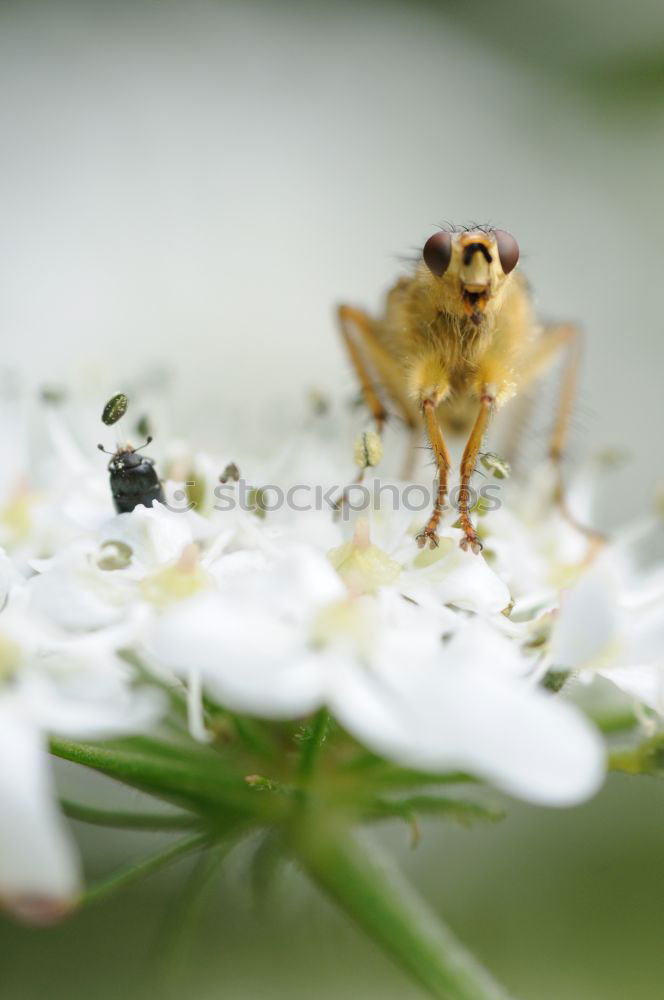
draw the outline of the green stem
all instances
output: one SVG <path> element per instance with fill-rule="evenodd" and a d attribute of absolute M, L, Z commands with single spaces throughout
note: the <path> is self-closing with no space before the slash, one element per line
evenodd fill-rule
<path fill-rule="evenodd" d="M 627 750 L 615 751 L 609 755 L 609 770 L 612 771 L 626 773 L 635 775 L 642 774 L 642 762 L 638 750 L 632 749 L 625 749 Z"/>
<path fill-rule="evenodd" d="M 187 995 L 187 973 L 191 969 L 196 933 L 213 880 L 236 839 L 232 837 L 226 842 L 214 845 L 200 853 L 188 878 L 180 899 L 176 899 L 168 908 L 165 923 L 158 942 L 161 959 L 161 972 L 164 978 L 166 995 Z"/>
<path fill-rule="evenodd" d="M 298 829 L 291 842 L 298 859 L 316 883 L 417 981 L 434 997 L 440 1000 L 508 1000 L 508 996 L 418 896 L 396 868 L 379 855 L 375 843 L 366 848 L 348 833 L 333 834 L 322 816 L 314 831 L 309 823 L 306 830 Z"/>
<path fill-rule="evenodd" d="M 281 862 L 284 858 L 284 850 L 283 843 L 278 831 L 274 829 L 269 829 L 264 832 L 261 840 L 255 850 L 251 861 L 250 878 L 254 907 L 258 913 L 265 903 L 270 887 L 273 883 Z"/>
<path fill-rule="evenodd" d="M 181 806 L 213 812 L 218 815 L 220 811 L 231 811 L 248 815 L 259 813 L 268 800 L 254 796 L 244 782 L 235 775 L 228 775 L 217 762 L 216 756 L 210 761 L 178 760 L 177 755 L 153 755 L 141 752 L 136 753 L 113 746 L 109 747 L 51 738 L 50 749 L 54 755 L 96 770 L 124 783 Z"/>
<path fill-rule="evenodd" d="M 320 751 L 326 739 L 330 718 L 328 710 L 322 707 L 314 717 L 308 737 L 304 742 L 302 747 L 299 764 L 299 774 L 304 784 L 309 780 L 313 772 Z"/>
<path fill-rule="evenodd" d="M 635 715 L 629 711 L 625 711 L 620 713 L 591 715 L 590 718 L 599 729 L 606 734 L 627 731 L 632 729 L 639 725 L 639 721 Z"/>
<path fill-rule="evenodd" d="M 657 732 L 654 736 L 635 746 L 616 750 L 609 755 L 609 770 L 620 771 L 627 773 L 656 776 L 664 776 L 664 736 L 663 732 Z"/>
<path fill-rule="evenodd" d="M 178 718 L 186 730 L 188 717 L 186 695 L 182 683 L 178 682 L 174 685 L 160 680 L 153 671 L 150 671 L 141 658 L 131 648 L 120 651 L 120 657 L 133 666 L 139 677 L 151 686 L 157 686 L 163 691 L 170 702 L 173 711 L 170 715 L 171 721 Z"/>
<path fill-rule="evenodd" d="M 250 752 L 269 759 L 274 759 L 276 752 L 275 745 L 266 726 L 256 720 L 232 714 L 231 718 L 239 737 Z"/>
<path fill-rule="evenodd" d="M 358 774 L 364 777 L 369 774 L 373 784 L 378 783 L 385 786 L 402 787 L 422 787 L 443 784 L 479 784 L 477 777 L 461 772 L 448 772 L 444 773 L 424 772 L 396 766 L 372 754 L 364 753 L 351 760 L 344 769 L 347 774 Z"/>
<path fill-rule="evenodd" d="M 66 799 L 61 799 L 60 803 L 62 810 L 66 816 L 77 821 L 89 824 L 116 828 L 151 831 L 162 831 L 194 828 L 201 825 L 200 819 L 194 815 L 185 813 L 177 814 L 143 813 L 107 810 L 82 804 Z"/>
<path fill-rule="evenodd" d="M 367 810 L 369 817 L 378 819 L 401 816 L 409 817 L 414 814 L 440 816 L 455 819 L 462 823 L 467 824 L 475 820 L 497 821 L 504 818 L 505 812 L 482 803 L 468 800 L 446 798 L 423 795 L 414 795 L 396 799 L 375 798 L 368 805 Z"/>
<path fill-rule="evenodd" d="M 196 850 L 206 847 L 210 842 L 209 835 L 198 833 L 182 840 L 140 861 L 121 869 L 105 879 L 101 880 L 87 889 L 80 900 L 82 904 L 96 902 L 112 894 L 118 890 L 154 872 L 161 870 L 180 858 Z"/>

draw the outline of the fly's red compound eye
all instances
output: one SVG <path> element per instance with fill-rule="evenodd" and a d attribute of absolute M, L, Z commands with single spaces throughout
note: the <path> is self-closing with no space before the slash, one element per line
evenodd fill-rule
<path fill-rule="evenodd" d="M 513 270 L 517 263 L 519 258 L 519 250 L 518 243 L 512 235 L 502 230 L 495 230 L 493 234 L 495 239 L 501 264 L 504 274 L 508 274 Z"/>
<path fill-rule="evenodd" d="M 437 276 L 442 276 L 448 268 L 450 262 L 452 250 L 452 244 L 451 235 L 447 232 L 438 232 L 429 238 L 423 249 L 423 257 L 426 264 L 430 271 Z"/>

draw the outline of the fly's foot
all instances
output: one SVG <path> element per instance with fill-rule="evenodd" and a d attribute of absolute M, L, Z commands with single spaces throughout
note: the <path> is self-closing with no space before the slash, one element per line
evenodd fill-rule
<path fill-rule="evenodd" d="M 417 544 L 420 549 L 424 549 L 428 542 L 430 550 L 439 547 L 439 538 L 434 528 L 427 525 L 416 537 Z"/>
<path fill-rule="evenodd" d="M 470 549 L 476 555 L 482 551 L 483 545 L 471 524 L 463 527 L 464 534 L 459 543 L 462 550 L 467 551 Z"/>

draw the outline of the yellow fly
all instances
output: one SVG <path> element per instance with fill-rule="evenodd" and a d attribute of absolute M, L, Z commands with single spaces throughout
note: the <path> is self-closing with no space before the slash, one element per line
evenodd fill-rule
<path fill-rule="evenodd" d="M 424 430 L 435 459 L 438 483 L 433 511 L 418 539 L 419 546 L 438 544 L 437 531 L 447 499 L 450 458 L 445 439 L 447 434 L 466 434 L 467 440 L 460 466 L 459 521 L 464 533 L 460 546 L 478 553 L 482 547 L 470 516 L 470 483 L 491 414 L 547 370 L 562 348 L 569 349 L 559 409 L 548 451 L 559 469 L 574 395 L 579 348 L 578 330 L 569 324 L 545 328 L 537 323 L 526 281 L 518 269 L 519 247 L 513 236 L 503 230 L 486 227 L 451 227 L 428 238 L 412 275 L 399 279 L 388 292 L 382 315 L 374 319 L 364 311 L 345 305 L 339 307 L 340 330 L 378 431 L 381 435 L 387 416 L 384 400 L 388 396 L 411 431 L 413 439 Z M 565 510 L 561 484 L 558 499 Z"/>

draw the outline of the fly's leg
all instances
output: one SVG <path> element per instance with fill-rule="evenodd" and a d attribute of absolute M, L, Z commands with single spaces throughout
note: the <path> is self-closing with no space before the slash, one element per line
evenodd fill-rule
<path fill-rule="evenodd" d="M 371 330 L 372 320 L 365 312 L 342 304 L 338 311 L 339 329 L 353 367 L 359 381 L 363 397 L 374 421 L 376 432 L 381 438 L 388 415 L 376 387 L 375 382 L 356 339 Z M 334 503 L 334 510 L 337 514 L 347 501 L 349 491 L 353 485 L 359 485 L 364 479 L 366 466 L 359 471 L 354 481 L 343 489 L 342 493 Z"/>
<path fill-rule="evenodd" d="M 340 305 L 338 315 L 340 332 L 361 387 L 363 396 L 375 423 L 376 432 L 381 437 L 388 415 L 380 396 L 377 385 L 384 389 L 394 402 L 401 416 L 413 435 L 418 427 L 417 413 L 403 388 L 398 366 L 377 340 L 372 319 L 364 311 L 345 305 Z M 338 511 L 347 498 L 350 487 L 346 487 L 334 506 Z M 353 484 L 362 483 L 366 469 L 361 469 Z"/>
<path fill-rule="evenodd" d="M 409 436 L 408 443 L 401 471 L 401 479 L 407 481 L 413 479 L 415 472 L 417 453 L 421 432 L 419 426 L 413 426 L 409 428 Z"/>
<path fill-rule="evenodd" d="M 523 443 L 527 428 L 531 424 L 535 402 L 534 393 L 523 390 L 509 404 L 509 421 L 500 451 L 513 472 L 520 472 L 522 468 L 523 452 Z"/>
<path fill-rule="evenodd" d="M 399 415 L 409 429 L 413 430 L 421 426 L 421 420 L 416 406 L 409 396 L 405 386 L 403 372 L 396 360 L 392 357 L 378 339 L 374 323 L 368 315 L 360 310 L 342 305 L 339 309 L 339 321 L 342 334 L 347 345 L 357 337 L 361 350 L 360 363 L 367 369 L 367 361 L 375 373 L 380 384 L 395 405 Z M 353 357 L 353 363 L 357 371 L 357 362 Z"/>
<path fill-rule="evenodd" d="M 565 447 L 577 388 L 581 351 L 581 343 L 578 328 L 568 326 L 569 334 L 565 342 L 568 346 L 568 353 L 564 370 L 557 415 L 552 432 L 549 447 L 549 456 L 556 469 L 556 492 L 555 499 L 563 515 L 572 526 L 588 537 L 590 544 L 590 556 L 594 555 L 596 549 L 602 546 L 606 540 L 601 533 L 579 522 L 569 510 L 562 467 Z"/>
<path fill-rule="evenodd" d="M 577 387 L 580 366 L 581 348 L 580 332 L 576 327 L 569 325 L 550 331 L 549 336 L 557 337 L 561 349 L 567 349 L 567 353 L 556 417 L 549 444 L 549 456 L 556 466 L 560 467 L 567 438 Z"/>
<path fill-rule="evenodd" d="M 483 387 L 480 398 L 480 409 L 467 442 L 461 461 L 459 499 L 459 520 L 465 536 L 460 541 L 461 548 L 467 551 L 469 547 L 476 555 L 482 550 L 482 544 L 475 530 L 470 515 L 471 499 L 470 482 L 475 469 L 483 438 L 488 426 L 495 399 L 494 395 L 489 391 L 487 387 Z"/>
<path fill-rule="evenodd" d="M 338 313 L 340 332 L 359 382 L 364 399 L 375 422 L 376 432 L 381 436 L 387 417 L 387 412 L 379 396 L 374 380 L 354 334 L 359 334 L 360 339 L 370 331 L 373 324 L 371 319 L 365 312 L 342 304 L 339 308 Z"/>
<path fill-rule="evenodd" d="M 439 543 L 437 531 L 445 507 L 450 461 L 449 453 L 436 415 L 436 411 L 439 399 L 431 396 L 424 399 L 422 405 L 422 410 L 427 436 L 431 446 L 437 469 L 438 482 L 436 496 L 432 513 L 424 529 L 417 537 L 418 546 L 423 549 L 428 541 L 430 548 L 436 548 Z"/>
<path fill-rule="evenodd" d="M 572 412 L 577 389 L 581 350 L 580 330 L 571 323 L 547 329 L 534 349 L 530 359 L 526 361 L 525 380 L 535 378 L 552 363 L 563 350 L 567 352 L 556 416 L 549 443 L 548 455 L 556 470 L 556 485 L 555 500 L 563 515 L 570 524 L 589 538 L 593 550 L 605 542 L 605 537 L 595 530 L 578 522 L 568 508 L 562 466 Z"/>
<path fill-rule="evenodd" d="M 519 366 L 521 389 L 516 398 L 509 404 L 510 420 L 503 448 L 504 456 L 514 469 L 518 464 L 522 441 L 526 430 L 531 421 L 537 398 L 536 392 L 530 387 L 549 370 L 564 348 L 575 340 L 578 331 L 573 326 L 566 324 L 547 327 L 530 348 L 530 353 L 525 355 Z M 568 391 L 570 407 L 574 386 L 570 386 Z"/>

